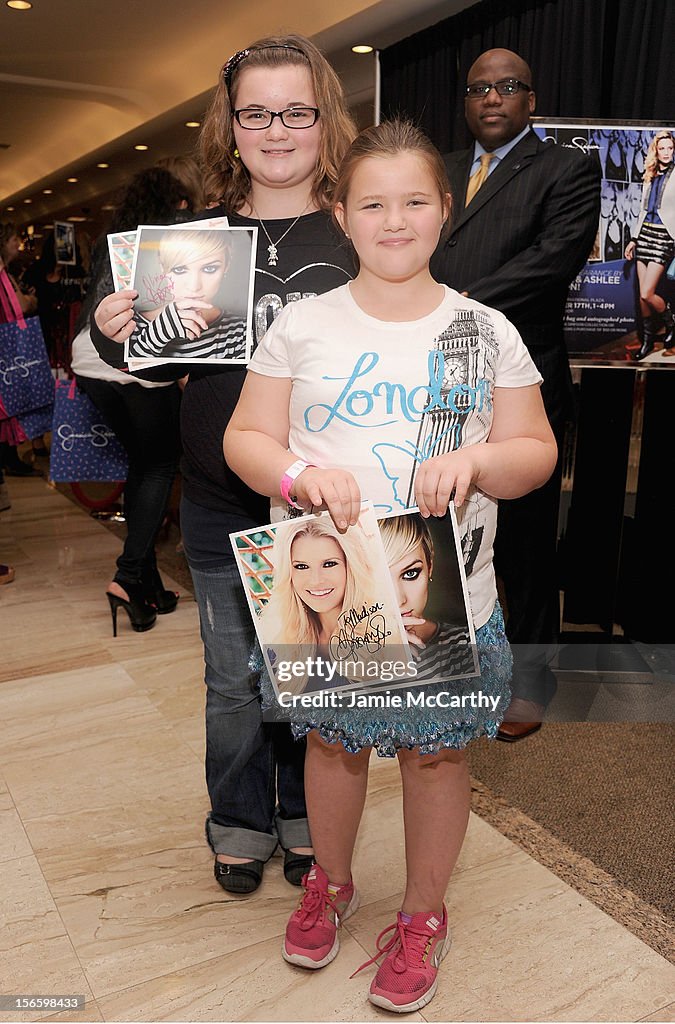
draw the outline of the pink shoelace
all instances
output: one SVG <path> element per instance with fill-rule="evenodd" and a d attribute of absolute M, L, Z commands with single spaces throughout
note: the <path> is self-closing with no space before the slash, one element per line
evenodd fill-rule
<path fill-rule="evenodd" d="M 330 909 L 335 913 L 337 922 L 340 917 L 338 908 L 328 892 L 313 888 L 307 888 L 297 912 L 299 916 L 298 924 L 302 930 L 310 930 L 317 922 L 319 918 L 325 910 Z"/>
<path fill-rule="evenodd" d="M 402 974 L 409 968 L 415 968 L 422 964 L 428 947 L 430 937 L 428 933 L 413 930 L 411 926 L 405 924 L 398 918 L 395 923 L 384 929 L 377 938 L 376 945 L 378 951 L 375 955 L 360 966 L 349 978 L 354 977 L 362 970 L 378 961 L 380 957 L 392 951 L 398 944 L 400 948 L 392 961 L 392 966 L 396 973 Z M 384 946 L 380 946 L 381 941 L 388 932 L 395 932 Z"/>

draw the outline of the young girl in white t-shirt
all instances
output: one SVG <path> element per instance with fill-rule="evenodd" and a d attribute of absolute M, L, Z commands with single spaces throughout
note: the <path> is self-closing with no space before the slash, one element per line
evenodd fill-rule
<path fill-rule="evenodd" d="M 423 517 L 444 515 L 452 498 L 457 511 L 481 671 L 472 688 L 497 697 L 497 709 L 419 710 L 364 711 L 302 710 L 293 718 L 296 735 L 307 735 L 306 794 L 316 864 L 305 878 L 303 899 L 287 925 L 282 956 L 288 961 L 314 970 L 331 962 L 339 952 L 338 925 L 357 909 L 358 897 L 351 875 L 352 853 L 366 794 L 369 753 L 398 757 L 402 777 L 407 873 L 405 896 L 396 921 L 379 937 L 377 960 L 384 957 L 370 987 L 370 1001 L 393 1012 L 410 1012 L 427 1004 L 436 991 L 438 967 L 450 944 L 444 897 L 468 822 L 470 789 L 463 747 L 479 734 L 494 736 L 509 700 L 510 656 L 496 593 L 492 556 L 497 498 L 516 498 L 545 483 L 556 462 L 556 447 L 539 392 L 540 377 L 515 329 L 502 315 L 435 282 L 428 263 L 450 214 L 449 188 L 441 156 L 417 128 L 397 121 L 367 129 L 356 139 L 344 160 L 334 196 L 334 217 L 357 253 L 360 269 L 356 280 L 327 294 L 289 305 L 270 328 L 254 356 L 238 405 L 224 438 L 225 460 L 250 487 L 274 498 L 278 516 L 288 512 L 288 502 L 306 510 L 327 508 L 340 531 L 355 526 L 362 498 L 369 498 L 382 513 L 417 505 Z"/>

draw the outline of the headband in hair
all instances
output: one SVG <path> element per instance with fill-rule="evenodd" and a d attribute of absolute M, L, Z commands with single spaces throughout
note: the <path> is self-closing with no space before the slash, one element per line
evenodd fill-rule
<path fill-rule="evenodd" d="M 292 50 L 299 53 L 307 60 L 307 55 L 298 47 L 292 45 L 282 44 L 271 44 L 269 45 L 259 46 L 238 51 L 227 60 L 223 70 L 223 76 L 225 83 L 229 86 L 232 76 L 237 67 L 252 53 L 270 49 L 281 49 Z"/>

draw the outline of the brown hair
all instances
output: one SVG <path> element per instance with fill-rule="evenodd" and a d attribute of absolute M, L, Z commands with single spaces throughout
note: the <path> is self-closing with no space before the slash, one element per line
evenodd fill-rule
<path fill-rule="evenodd" d="M 197 162 L 192 156 L 184 155 L 162 157 L 157 161 L 156 166 L 165 169 L 182 185 L 185 192 L 184 198 L 187 202 L 189 211 L 193 213 L 197 213 L 205 209 L 206 203 L 203 178 L 200 168 Z"/>
<path fill-rule="evenodd" d="M 342 230 L 335 216 L 335 208 L 337 204 L 345 205 L 355 171 L 361 161 L 370 157 L 390 157 L 400 153 L 408 152 L 418 155 L 426 164 L 438 189 L 442 205 L 447 214 L 440 237 L 444 238 L 449 229 L 450 207 L 450 186 L 444 162 L 439 152 L 423 132 L 409 120 L 393 119 L 363 130 L 354 140 L 346 154 L 340 167 L 337 181 L 333 193 L 333 218 L 338 228 Z"/>
<path fill-rule="evenodd" d="M 0 261 L 4 263 L 4 255 L 7 244 L 14 235 L 18 235 L 18 231 L 15 224 L 11 222 L 0 223 Z"/>
<path fill-rule="evenodd" d="M 675 143 L 675 139 L 672 132 L 665 130 L 659 130 L 650 142 L 647 152 L 643 177 L 643 181 L 648 182 L 652 180 L 656 175 L 659 163 L 657 153 L 658 142 L 664 139 L 669 139 Z"/>
<path fill-rule="evenodd" d="M 320 112 L 321 139 L 318 159 L 312 189 L 312 197 L 320 208 L 330 210 L 332 192 L 340 163 L 346 149 L 356 134 L 355 126 L 346 106 L 343 90 L 337 75 L 320 51 L 305 37 L 296 34 L 262 38 L 226 62 L 221 69 L 218 84 L 201 129 L 199 143 L 207 202 L 211 204 L 222 202 L 227 212 L 236 212 L 250 196 L 251 180 L 248 170 L 234 154 L 236 146 L 232 123 L 238 80 L 241 72 L 251 67 L 275 68 L 290 65 L 306 66 L 310 74 L 317 106 Z"/>

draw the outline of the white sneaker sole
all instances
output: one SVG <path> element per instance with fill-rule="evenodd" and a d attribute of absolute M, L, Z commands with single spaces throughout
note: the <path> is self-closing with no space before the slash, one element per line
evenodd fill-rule
<path fill-rule="evenodd" d="M 395 1013 L 408 1013 L 422 1008 L 428 1004 L 433 998 L 436 993 L 438 985 L 436 978 L 428 990 L 416 1000 L 405 1004 L 396 1004 L 383 996 L 369 992 L 368 998 L 370 1002 L 379 1007 Z M 439 964 L 443 961 L 450 949 L 452 940 L 449 929 L 441 949 Z"/>
<path fill-rule="evenodd" d="M 336 958 L 340 948 L 339 937 L 339 927 L 358 910 L 360 903 L 359 892 L 355 889 L 351 900 L 342 916 L 340 917 L 333 945 L 325 957 L 318 961 L 299 953 L 290 953 L 286 950 L 285 939 L 282 945 L 282 957 L 287 962 L 307 969 L 314 970 L 327 966 Z"/>

